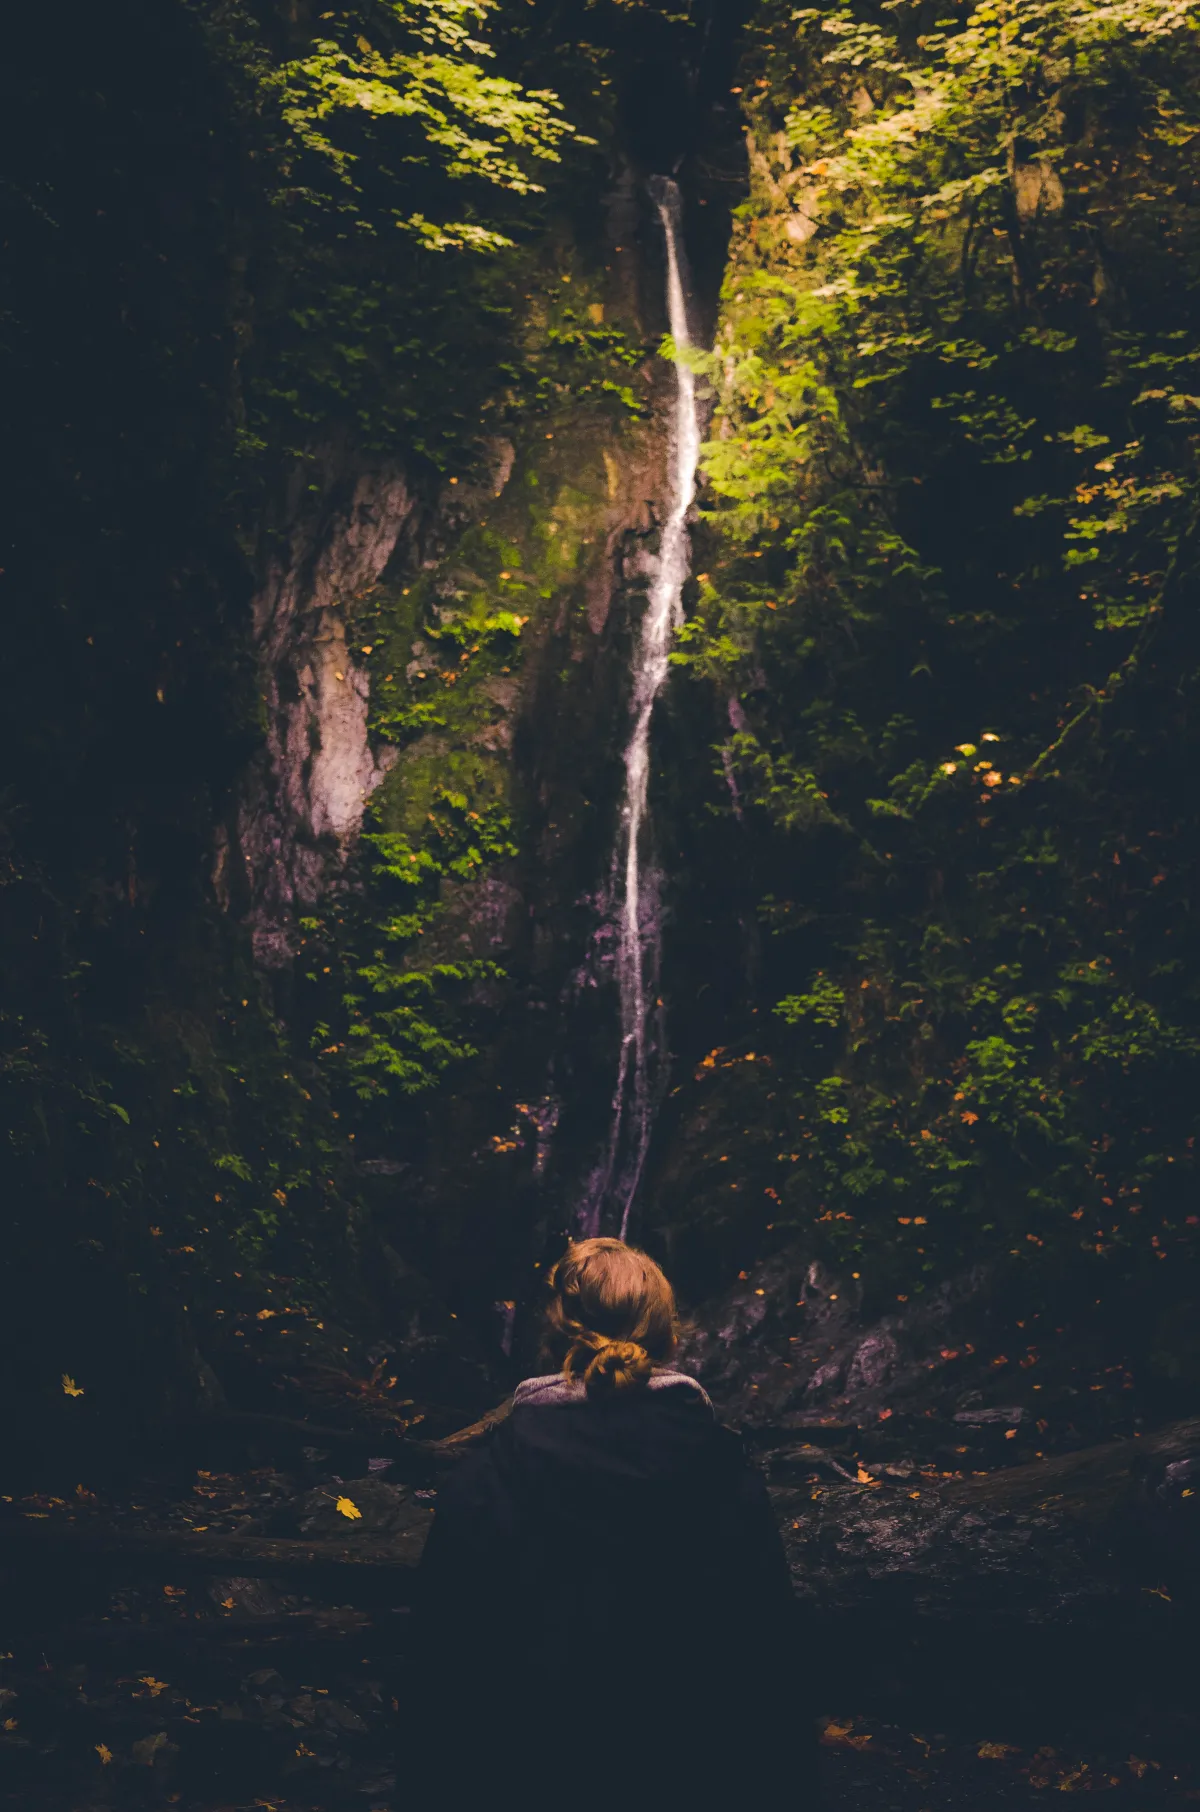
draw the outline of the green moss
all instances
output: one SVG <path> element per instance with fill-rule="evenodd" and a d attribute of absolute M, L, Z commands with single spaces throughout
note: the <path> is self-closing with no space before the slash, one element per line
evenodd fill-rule
<path fill-rule="evenodd" d="M 376 1134 L 409 1096 L 426 1094 L 478 1054 L 480 989 L 492 1001 L 502 997 L 505 976 L 497 963 L 469 954 L 472 886 L 520 856 L 528 833 L 511 752 L 530 650 L 557 633 L 563 606 L 583 607 L 589 580 L 601 577 L 608 550 L 622 428 L 609 387 L 584 383 L 546 428 L 537 415 L 521 429 L 511 474 L 500 496 L 446 496 L 461 518 L 434 564 L 356 599 L 348 636 L 371 672 L 370 734 L 397 754 L 371 801 L 349 894 L 310 926 L 313 1043 L 337 1096 L 366 1108 Z M 609 359 L 614 335 L 607 333 L 568 347 L 572 360 Z M 553 355 L 560 365 L 568 354 L 556 340 Z M 575 633 L 568 607 L 566 636 Z"/>

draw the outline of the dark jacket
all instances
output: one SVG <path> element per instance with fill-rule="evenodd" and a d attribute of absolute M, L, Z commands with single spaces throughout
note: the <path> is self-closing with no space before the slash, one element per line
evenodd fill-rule
<path fill-rule="evenodd" d="M 422 1780 L 428 1804 L 450 1811 L 492 1803 L 566 1808 L 767 1806 L 781 1790 L 792 1812 L 813 1807 L 814 1736 L 802 1641 L 785 1558 L 761 1476 L 747 1464 L 740 1439 L 718 1423 L 705 1392 L 679 1374 L 659 1374 L 652 1386 L 592 1399 L 559 1378 L 525 1381 L 509 1416 L 442 1488 L 419 1579 L 416 1646 L 424 1709 L 415 1747 L 434 1763 Z"/>

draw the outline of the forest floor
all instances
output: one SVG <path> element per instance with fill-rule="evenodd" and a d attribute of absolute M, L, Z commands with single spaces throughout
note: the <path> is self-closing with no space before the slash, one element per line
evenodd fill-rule
<path fill-rule="evenodd" d="M 411 1635 L 412 1571 L 431 1517 L 439 1478 L 469 1411 L 392 1402 L 372 1353 L 350 1362 L 348 1336 L 303 1369 L 299 1322 L 248 1311 L 237 1318 L 263 1379 L 206 1422 L 178 1429 L 154 1453 L 80 1466 L 86 1485 L 50 1459 L 0 1503 L 0 1812 L 398 1812 L 407 1807 L 406 1760 L 438 1739 L 406 1715 L 419 1662 Z M 1057 1447 L 1008 1383 L 989 1387 L 1008 1408 L 990 1409 L 970 1376 L 952 1386 L 913 1360 L 920 1413 L 839 1398 L 830 1413 L 847 1428 L 771 1429 L 799 1347 L 772 1370 L 752 1331 L 728 1419 L 744 1426 L 766 1472 L 797 1575 L 833 1607 L 813 1641 L 829 1663 L 818 1693 L 827 1812 L 968 1812 L 1053 1806 L 1059 1793 L 1103 1794 L 1114 1809 L 1200 1808 L 1200 1697 L 1194 1693 L 1194 1580 L 1155 1546 L 1179 1524 L 1190 1555 L 1197 1461 L 1187 1459 L 1135 1553 L 1128 1617 L 1117 1594 L 1100 1642 L 1061 1651 L 1078 1665 L 1057 1662 L 1037 1618 L 1059 1575 L 1038 1573 L 1040 1551 L 1099 1556 L 1104 1540 L 1079 1548 L 1073 1526 L 1023 1505 L 1031 1474 L 1068 1498 L 1109 1490 L 1132 1453 L 1162 1444 L 1152 1417 L 1139 1435 L 1136 1393 L 1077 1388 L 1072 1350 L 1057 1371 L 1043 1356 L 1034 1404 L 1061 1392 L 1072 1422 Z M 914 1637 L 901 1608 L 921 1566 L 921 1578 L 955 1601 L 991 1568 L 1001 1599 L 1025 1589 L 1034 1612 L 1029 1638 L 1001 1654 L 968 1605 Z M 864 1350 L 863 1329 L 825 1315 L 811 1334 L 811 1363 Z M 756 1304 L 773 1281 L 753 1275 L 744 1287 Z M 1196 1423 L 1177 1423 L 1186 1453 L 1195 1447 Z M 986 1382 L 997 1364 L 982 1346 L 976 1361 Z M 1026 1523 L 1035 1538 L 1027 1564 L 1018 1536 Z M 995 1497 L 986 1527 L 976 1499 Z"/>
<path fill-rule="evenodd" d="M 405 1726 L 410 1669 L 420 1664 L 408 1641 L 407 1566 L 353 1568 L 316 1591 L 301 1556 L 291 1579 L 284 1561 L 269 1579 L 171 1559 L 169 1534 L 235 1541 L 254 1531 L 298 1530 L 327 1552 L 329 1530 L 342 1521 L 361 1554 L 397 1547 L 397 1529 L 385 1506 L 402 1502 L 424 1520 L 435 1492 L 419 1486 L 387 1487 L 381 1466 L 357 1479 L 314 1474 L 307 1461 L 298 1470 L 199 1471 L 185 1492 L 179 1476 L 147 1478 L 133 1495 L 29 1496 L 8 1505 L 9 1629 L 0 1638 L 0 1807 L 6 1812 L 131 1812 L 167 1806 L 182 1812 L 396 1812 L 404 1803 L 404 1752 L 428 1736 Z M 947 1719 L 931 1703 L 920 1716 L 920 1686 L 907 1688 L 904 1708 L 838 1702 L 821 1716 L 827 1812 L 970 1812 L 1052 1805 L 1059 1793 L 1101 1793 L 1113 1807 L 1175 1808 L 1200 1803 L 1200 1720 L 1161 1707 L 1130 1705 L 1122 1716 L 995 1703 L 981 1690 L 977 1711 Z M 101 1563 L 71 1549 L 71 1536 L 100 1528 L 161 1546 L 123 1560 L 111 1548 Z M 21 1566 L 10 1564 L 23 1551 L 18 1523 L 35 1539 Z"/>

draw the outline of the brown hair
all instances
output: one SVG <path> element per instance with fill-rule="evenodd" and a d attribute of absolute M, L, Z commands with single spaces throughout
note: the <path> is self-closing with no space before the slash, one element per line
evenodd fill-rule
<path fill-rule="evenodd" d="M 567 1380 L 583 1379 L 589 1395 L 646 1385 L 656 1365 L 671 1359 L 677 1344 L 679 1325 L 673 1289 L 660 1267 L 647 1254 L 615 1238 L 594 1238 L 572 1244 L 550 1273 L 543 1348 L 546 1358 L 558 1364 Z"/>

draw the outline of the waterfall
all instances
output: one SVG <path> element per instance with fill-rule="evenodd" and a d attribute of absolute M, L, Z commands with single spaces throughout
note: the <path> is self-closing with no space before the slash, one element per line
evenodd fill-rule
<path fill-rule="evenodd" d="M 694 372 L 677 361 L 669 450 L 667 510 L 662 526 L 657 568 L 633 653 L 630 727 L 624 751 L 624 791 L 613 857 L 611 886 L 621 1037 L 605 1159 L 590 1185 L 579 1217 L 582 1228 L 593 1234 L 620 1210 L 620 1234 L 624 1237 L 648 1150 L 657 1098 L 656 1060 L 662 1058 L 661 1005 L 657 992 L 661 935 L 658 876 L 649 857 L 648 799 L 651 724 L 655 704 L 668 676 L 671 639 L 683 622 L 681 596 L 691 553 L 686 519 L 693 499 L 701 438 Z M 681 230 L 681 196 L 671 178 L 653 177 L 649 186 L 664 232 L 667 262 L 666 302 L 670 331 L 677 348 L 690 349 Z"/>

